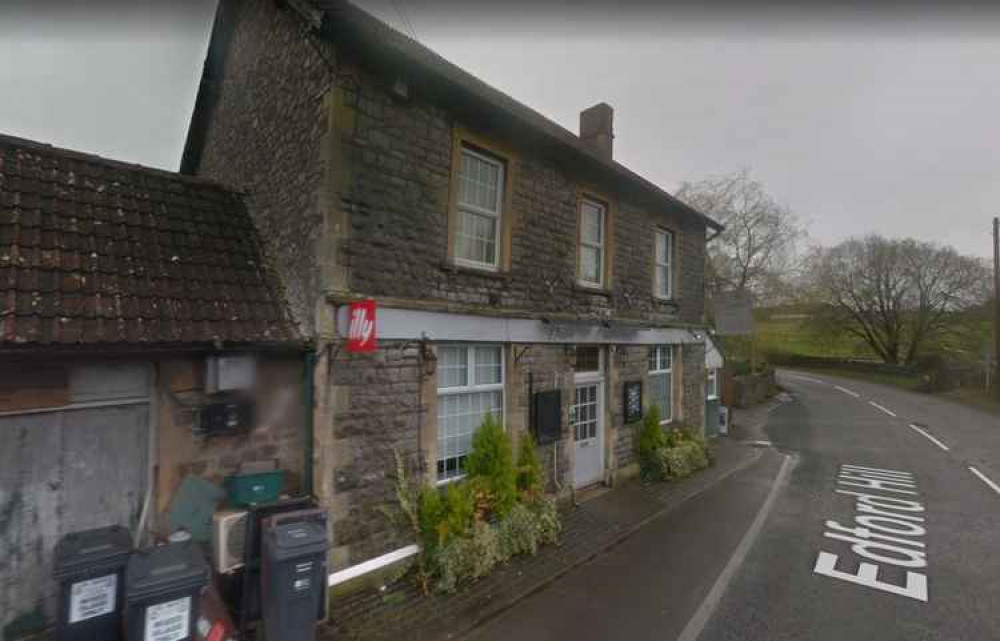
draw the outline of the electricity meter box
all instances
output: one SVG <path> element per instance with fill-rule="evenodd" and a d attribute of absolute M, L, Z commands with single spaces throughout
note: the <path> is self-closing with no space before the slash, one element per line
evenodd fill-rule
<path fill-rule="evenodd" d="M 193 641 L 196 637 L 196 623 L 199 612 L 200 596 L 209 579 L 209 567 L 194 542 L 187 541 L 152 548 L 136 552 L 130 558 L 126 574 L 126 619 L 129 641 Z"/>
<path fill-rule="evenodd" d="M 118 641 L 121 636 L 125 567 L 132 550 L 131 536 L 127 527 L 111 526 L 67 534 L 57 543 L 54 553 L 54 577 L 59 583 L 59 608 L 56 624 L 56 638 L 60 641 L 71 641 L 96 639 Z"/>
<path fill-rule="evenodd" d="M 316 623 L 327 588 L 326 555 L 329 546 L 325 527 L 317 520 L 286 521 L 275 524 L 275 520 L 269 520 L 264 530 L 262 567 L 263 593 L 263 616 L 267 638 L 285 641 L 309 641 L 314 639 Z"/>

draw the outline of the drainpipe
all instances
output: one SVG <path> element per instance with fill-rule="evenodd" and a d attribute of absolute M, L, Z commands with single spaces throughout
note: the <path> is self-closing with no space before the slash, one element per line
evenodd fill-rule
<path fill-rule="evenodd" d="M 303 480 L 303 487 L 307 495 L 313 495 L 314 485 L 313 474 L 314 470 L 314 371 L 316 360 L 316 352 L 311 348 L 306 351 L 304 361 L 303 386 L 304 427 L 305 446 Z"/>

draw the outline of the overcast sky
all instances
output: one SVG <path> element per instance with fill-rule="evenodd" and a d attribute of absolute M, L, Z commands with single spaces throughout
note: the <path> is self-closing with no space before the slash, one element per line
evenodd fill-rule
<path fill-rule="evenodd" d="M 700 15 L 675 4 L 659 10 L 641 4 L 614 15 L 598 13 L 614 3 L 599 3 L 581 11 L 572 4 L 516 5 L 504 14 L 486 14 L 485 3 L 423 4 L 408 0 L 362 0 L 361 5 L 469 71 L 575 132 L 580 110 L 602 100 L 615 107 L 615 157 L 671 192 L 679 183 L 749 167 L 775 197 L 809 222 L 810 237 L 825 244 L 868 232 L 938 241 L 984 257 L 990 253 L 989 223 L 1000 207 L 1000 18 L 974 9 L 903 16 L 824 12 L 814 7 L 799 16 L 774 4 L 745 15 L 728 9 Z M 190 0 L 176 4 L 161 3 L 158 12 L 119 5 L 111 14 L 69 13 L 68 2 L 49 14 L 0 7 L 0 132 L 175 171 L 178 166 L 211 26 L 215 0 Z"/>

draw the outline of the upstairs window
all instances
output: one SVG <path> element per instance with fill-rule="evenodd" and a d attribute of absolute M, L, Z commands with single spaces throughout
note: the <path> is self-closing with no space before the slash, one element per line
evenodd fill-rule
<path fill-rule="evenodd" d="M 662 299 L 673 299 L 673 247 L 674 237 L 672 233 L 664 230 L 657 230 L 655 238 L 655 275 L 654 292 L 656 297 Z"/>
<path fill-rule="evenodd" d="M 603 287 L 604 283 L 607 210 L 606 206 L 593 200 L 583 199 L 580 206 L 579 225 L 579 269 L 578 280 L 583 285 L 593 287 Z"/>
<path fill-rule="evenodd" d="M 455 259 L 457 263 L 469 266 L 494 270 L 499 268 L 501 224 L 504 183 L 504 166 L 502 162 L 467 148 L 462 148 L 458 184 L 457 206 L 458 212 L 455 230 Z"/>

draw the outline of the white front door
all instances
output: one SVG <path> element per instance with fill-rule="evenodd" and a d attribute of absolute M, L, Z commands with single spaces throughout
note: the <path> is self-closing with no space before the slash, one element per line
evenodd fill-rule
<path fill-rule="evenodd" d="M 604 426 L 603 416 L 604 412 L 603 381 L 596 381 L 577 382 L 574 391 L 574 399 L 570 414 L 571 423 L 573 430 L 575 454 L 574 463 L 574 486 L 578 488 L 599 482 L 603 479 L 604 463 L 603 430 Z"/>

